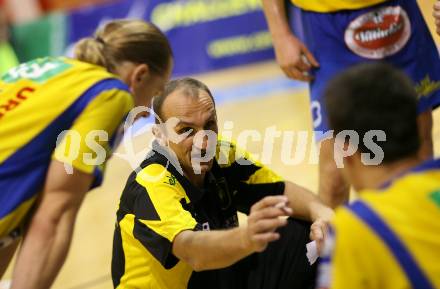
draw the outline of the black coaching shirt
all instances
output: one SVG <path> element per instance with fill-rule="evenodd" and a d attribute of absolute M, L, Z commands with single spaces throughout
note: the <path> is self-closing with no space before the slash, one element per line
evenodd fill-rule
<path fill-rule="evenodd" d="M 114 287 L 120 289 L 137 288 L 183 289 L 188 287 L 189 281 L 203 272 L 195 273 L 188 264 L 176 258 L 172 253 L 172 243 L 176 235 L 185 230 L 212 230 L 232 228 L 238 225 L 237 211 L 248 213 L 252 205 L 265 196 L 282 194 L 284 190 L 284 181 L 268 168 L 252 160 L 248 153 L 240 153 L 232 143 L 218 140 L 217 152 L 212 169 L 206 174 L 204 187 L 200 189 L 192 185 L 179 171 L 178 166 L 164 148 L 155 143 L 152 150 L 137 170 L 130 175 L 120 200 L 114 237 L 112 265 L 112 276 Z"/>

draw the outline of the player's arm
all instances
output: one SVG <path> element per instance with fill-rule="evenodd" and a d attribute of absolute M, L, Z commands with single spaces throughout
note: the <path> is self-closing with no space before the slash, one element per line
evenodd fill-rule
<path fill-rule="evenodd" d="M 103 161 L 107 160 L 107 154 L 103 147 L 106 147 L 107 141 L 100 141 L 95 143 L 104 151 L 97 151 L 85 143 L 89 133 L 95 130 L 103 130 L 111 136 L 127 111 L 130 105 L 130 97 L 126 92 L 115 89 L 109 89 L 104 87 L 102 92 L 89 104 L 71 127 L 71 131 L 77 132 L 81 137 L 79 144 L 65 145 L 68 141 L 66 137 L 58 144 L 56 149 L 45 180 L 45 185 L 42 196 L 24 239 L 23 245 L 20 251 L 14 272 L 12 289 L 44 289 L 49 288 L 63 264 L 71 241 L 76 216 L 85 195 L 96 182 L 102 172 L 99 168 L 100 157 L 92 163 L 86 163 L 84 156 L 88 153 L 94 155 L 104 153 Z M 78 150 L 78 156 L 73 161 L 65 152 L 65 147 L 70 147 L 72 152 Z M 66 170 L 66 163 L 72 170 L 73 174 L 69 174 L 71 170 Z"/>
<path fill-rule="evenodd" d="M 275 231 L 278 227 L 286 225 L 287 219 L 278 217 L 285 215 L 287 213 L 280 208 L 276 207 L 277 204 L 284 203 L 288 200 L 283 196 L 269 196 L 256 203 L 251 209 L 246 225 L 231 229 L 220 231 L 183 231 L 176 236 L 173 242 L 172 252 L 178 258 L 185 261 L 196 271 L 224 268 L 253 253 L 263 251 L 270 242 L 277 240 L 280 236 Z"/>
<path fill-rule="evenodd" d="M 289 26 L 286 14 L 285 0 L 262 0 L 263 4 L 263 8 L 268 25 L 272 38 L 277 61 L 280 66 L 286 75 L 290 78 L 305 81 L 310 81 L 312 78 L 306 73 L 313 67 L 317 67 L 319 66 L 318 62 L 302 42 L 298 38 L 294 36 Z"/>
<path fill-rule="evenodd" d="M 74 173 L 70 175 L 66 173 L 63 163 L 53 160 L 50 165 L 42 198 L 31 221 L 22 246 L 19 252 L 16 265 L 14 269 L 12 284 L 12 289 L 44 289 L 49 288 L 53 282 L 65 259 L 70 245 L 75 221 L 78 211 L 86 193 L 89 189 L 93 180 L 93 176 L 74 169 Z"/>
<path fill-rule="evenodd" d="M 440 1 L 438 0 L 437 0 L 434 2 L 433 9 L 433 13 L 435 24 L 437 34 L 440 35 Z"/>
<path fill-rule="evenodd" d="M 327 231 L 327 226 L 333 217 L 334 213 L 332 209 L 323 204 L 317 195 L 306 189 L 289 181 L 285 181 L 285 186 L 284 193 L 288 198 L 288 206 L 292 209 L 294 217 L 314 222 L 312 223 L 311 229 L 310 238 L 318 242 L 318 248 L 321 248 Z"/>

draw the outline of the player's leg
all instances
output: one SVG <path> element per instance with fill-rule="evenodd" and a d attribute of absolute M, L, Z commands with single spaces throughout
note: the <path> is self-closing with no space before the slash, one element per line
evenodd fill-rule
<path fill-rule="evenodd" d="M 432 135 L 433 121 L 432 110 L 430 109 L 418 115 L 418 125 L 421 142 L 421 146 L 419 152 L 419 156 L 421 160 L 426 160 L 433 157 L 433 142 Z"/>
<path fill-rule="evenodd" d="M 319 160 L 319 188 L 318 193 L 323 202 L 329 206 L 335 208 L 340 205 L 348 202 L 349 198 L 350 186 L 345 180 L 342 175 L 341 169 L 337 168 L 334 158 L 334 138 L 321 141 Z"/>
<path fill-rule="evenodd" d="M 415 88 L 419 97 L 418 112 L 419 112 L 418 121 L 418 125 L 421 142 L 421 146 L 419 152 L 419 156 L 422 161 L 433 157 L 433 140 L 432 136 L 433 122 L 432 109 L 440 104 L 440 62 L 438 50 L 416 1 L 398 1 L 400 6 L 406 11 L 411 27 L 411 37 L 399 55 L 392 56 L 386 60 L 404 70 L 408 76 L 412 79 L 415 84 Z"/>
<path fill-rule="evenodd" d="M 8 245 L 4 247 L 0 247 L 0 279 L 1 281 L 3 275 L 7 269 L 9 265 L 10 261 L 11 261 L 18 246 L 20 242 L 20 239 L 16 239 L 11 241 Z"/>
<path fill-rule="evenodd" d="M 324 101 L 323 100 L 324 89 L 329 79 L 344 69 L 343 67 L 329 66 L 320 69 L 316 74 L 317 78 L 311 86 L 311 96 L 312 102 L 311 107 L 311 111 L 313 122 L 313 128 L 315 132 L 315 139 L 316 143 L 319 148 L 319 180 L 318 195 L 326 205 L 335 208 L 347 202 L 349 198 L 350 185 L 343 178 L 341 169 L 337 168 L 334 156 L 334 135 L 329 129 Z"/>

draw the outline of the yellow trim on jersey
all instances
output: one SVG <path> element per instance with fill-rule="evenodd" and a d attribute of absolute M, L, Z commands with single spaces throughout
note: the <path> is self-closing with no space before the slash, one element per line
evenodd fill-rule
<path fill-rule="evenodd" d="M 166 168 L 159 164 L 151 164 L 138 173 L 136 180 L 139 184 L 146 188 L 149 193 L 149 196 L 161 220 L 139 220 L 144 224 L 154 231 L 172 242 L 177 234 L 186 229 L 193 229 L 197 223 L 188 211 L 182 209 L 180 202 L 183 197 L 189 204 L 189 199 L 180 183 L 172 175 Z M 168 181 L 170 178 L 174 178 L 174 185 L 169 184 Z M 161 176 L 160 180 L 155 180 L 155 176 Z M 180 210 L 175 208 L 181 208 Z"/>
<path fill-rule="evenodd" d="M 264 184 L 269 183 L 284 182 L 283 178 L 278 175 L 273 171 L 267 167 L 257 163 L 256 165 L 261 167 L 256 171 L 256 172 L 249 177 L 249 179 L 244 183 L 249 184 Z"/>
<path fill-rule="evenodd" d="M 389 0 L 290 0 L 293 4 L 304 10 L 315 12 L 322 12 L 320 13 L 333 12 L 343 10 L 351 10 L 360 9 L 375 5 Z"/>
<path fill-rule="evenodd" d="M 27 214 L 34 203 L 36 199 L 36 195 L 28 200 L 20 204 L 20 206 L 16 208 L 13 212 L 10 213 L 1 219 L 0 220 L 0 238 L 3 237 L 7 236 L 10 232 L 14 230 L 18 227 L 22 225 L 22 222 L 26 215 Z"/>

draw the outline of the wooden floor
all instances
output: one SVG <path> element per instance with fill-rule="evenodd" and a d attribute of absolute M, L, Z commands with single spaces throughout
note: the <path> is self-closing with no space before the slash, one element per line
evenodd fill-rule
<path fill-rule="evenodd" d="M 102 187 L 89 193 L 79 214 L 72 246 L 65 264 L 53 287 L 55 289 L 103 289 L 112 288 L 110 269 L 112 238 L 115 219 L 115 213 L 122 188 L 131 169 L 128 163 L 120 158 L 114 156 L 109 163 L 105 181 Z M 300 88 L 285 88 L 279 89 L 272 89 L 262 92 L 256 91 L 248 98 L 229 99 L 225 101 L 221 101 L 218 107 L 219 126 L 221 130 L 225 121 L 234 121 L 233 137 L 236 138 L 239 132 L 245 129 L 254 129 L 264 135 L 266 128 L 273 126 L 282 131 L 296 131 L 300 130 L 311 131 L 311 119 L 309 113 L 308 95 L 306 89 Z M 269 62 L 260 64 L 203 75 L 197 77 L 208 85 L 212 90 L 214 94 L 224 94 L 237 88 L 257 86 L 263 83 L 272 83 L 284 78 L 275 63 Z M 310 148 L 306 149 L 306 159 L 298 165 L 289 165 L 282 162 L 280 157 L 282 138 L 276 138 L 274 144 L 274 153 L 270 167 L 285 177 L 315 191 L 317 187 L 317 165 L 309 163 Z M 440 156 L 440 108 L 435 113 L 435 125 L 434 137 L 436 141 L 436 154 Z M 136 148 L 140 149 L 149 143 L 150 136 L 147 132 L 136 138 Z M 247 148 L 253 153 L 258 154 L 262 153 L 262 142 L 251 142 Z M 421 1 L 428 16 L 431 1 Z M 10 269 L 6 275 L 6 280 L 11 274 Z M 314 142 L 309 138 L 309 148 Z M 428 22 L 432 22 L 429 17 Z"/>

